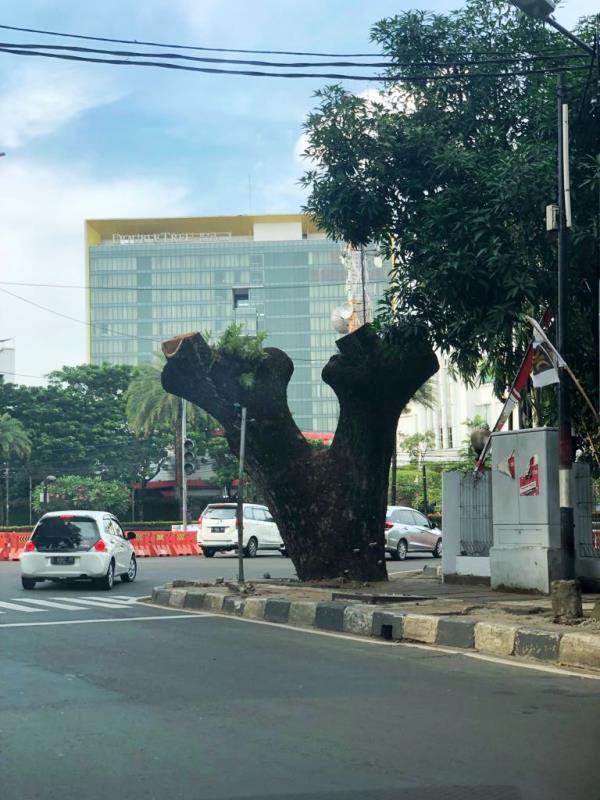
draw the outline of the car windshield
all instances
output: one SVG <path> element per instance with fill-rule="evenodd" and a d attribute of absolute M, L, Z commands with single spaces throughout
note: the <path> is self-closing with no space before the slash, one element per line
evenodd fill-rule
<path fill-rule="evenodd" d="M 236 506 L 213 506 L 207 508 L 203 514 L 203 518 L 214 518 L 223 520 L 228 519 L 234 519 L 236 516 Z"/>
<path fill-rule="evenodd" d="M 49 517 L 41 520 L 32 537 L 38 551 L 87 551 L 95 544 L 99 537 L 97 525 L 94 520 L 86 517 L 72 517 L 68 518 L 54 517 Z"/>

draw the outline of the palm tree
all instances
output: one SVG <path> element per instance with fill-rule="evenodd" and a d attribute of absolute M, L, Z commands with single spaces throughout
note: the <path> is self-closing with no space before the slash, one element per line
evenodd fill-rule
<path fill-rule="evenodd" d="M 28 458 L 31 452 L 31 442 L 28 435 L 20 421 L 11 417 L 7 412 L 0 415 L 0 457 L 7 460 L 11 455 L 21 458 Z"/>
<path fill-rule="evenodd" d="M 126 410 L 129 426 L 137 436 L 148 437 L 160 429 L 174 430 L 175 440 L 175 468 L 176 484 L 180 499 L 182 483 L 181 458 L 183 445 L 182 438 L 182 402 L 180 398 L 166 392 L 163 388 L 161 382 L 162 362 L 141 366 L 137 374 L 130 383 L 126 393 Z M 186 415 L 188 423 L 195 423 L 202 412 L 196 406 L 188 402 L 186 406 Z"/>
<path fill-rule="evenodd" d="M 9 459 L 12 455 L 18 458 L 28 458 L 31 452 L 31 441 L 25 429 L 20 421 L 12 417 L 7 413 L 0 414 L 0 458 L 5 459 L 5 478 L 6 482 L 5 497 L 5 524 L 9 523 Z"/>
<path fill-rule="evenodd" d="M 432 380 L 429 380 L 419 388 L 412 399 L 414 402 L 430 410 L 431 410 L 437 407 L 438 403 L 435 393 L 435 387 Z"/>

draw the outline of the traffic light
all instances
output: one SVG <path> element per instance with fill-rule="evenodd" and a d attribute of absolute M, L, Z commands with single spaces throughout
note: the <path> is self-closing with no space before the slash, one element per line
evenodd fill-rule
<path fill-rule="evenodd" d="M 197 466 L 196 461 L 195 444 L 192 439 L 186 438 L 184 442 L 184 468 L 185 474 L 189 476 L 196 470 Z"/>

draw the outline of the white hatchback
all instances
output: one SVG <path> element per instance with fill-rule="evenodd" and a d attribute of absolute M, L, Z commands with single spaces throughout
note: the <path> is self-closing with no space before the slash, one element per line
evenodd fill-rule
<path fill-rule="evenodd" d="M 36 583 L 48 580 L 79 579 L 92 579 L 96 587 L 108 590 L 112 588 L 116 576 L 120 576 L 124 582 L 131 582 L 136 578 L 137 564 L 134 549 L 131 542 L 136 536 L 133 531 L 124 533 L 116 517 L 108 512 L 76 510 L 49 512 L 40 518 L 20 558 L 23 589 L 34 589 Z"/>
<path fill-rule="evenodd" d="M 238 506 L 234 503 L 214 503 L 207 506 L 198 520 L 197 540 L 206 557 L 212 557 L 217 552 L 237 550 L 238 538 L 236 512 Z M 243 546 L 244 556 L 255 557 L 258 550 L 277 550 L 281 552 L 284 546 L 277 526 L 266 506 L 254 504 L 243 504 Z"/>

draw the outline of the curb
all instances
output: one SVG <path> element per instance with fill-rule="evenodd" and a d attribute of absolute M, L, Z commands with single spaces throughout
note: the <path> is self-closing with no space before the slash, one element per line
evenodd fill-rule
<path fill-rule="evenodd" d="M 544 664 L 572 668 L 600 670 L 600 636 L 588 633 L 548 631 L 529 627 L 460 617 L 409 613 L 399 610 L 383 609 L 379 606 L 339 601 L 296 601 L 277 598 L 243 597 L 236 594 L 227 595 L 209 590 L 197 589 L 154 587 L 151 599 L 152 604 L 191 610 L 202 610 L 277 624 L 398 641 L 423 643 L 473 651 L 502 658 L 512 657 Z"/>

